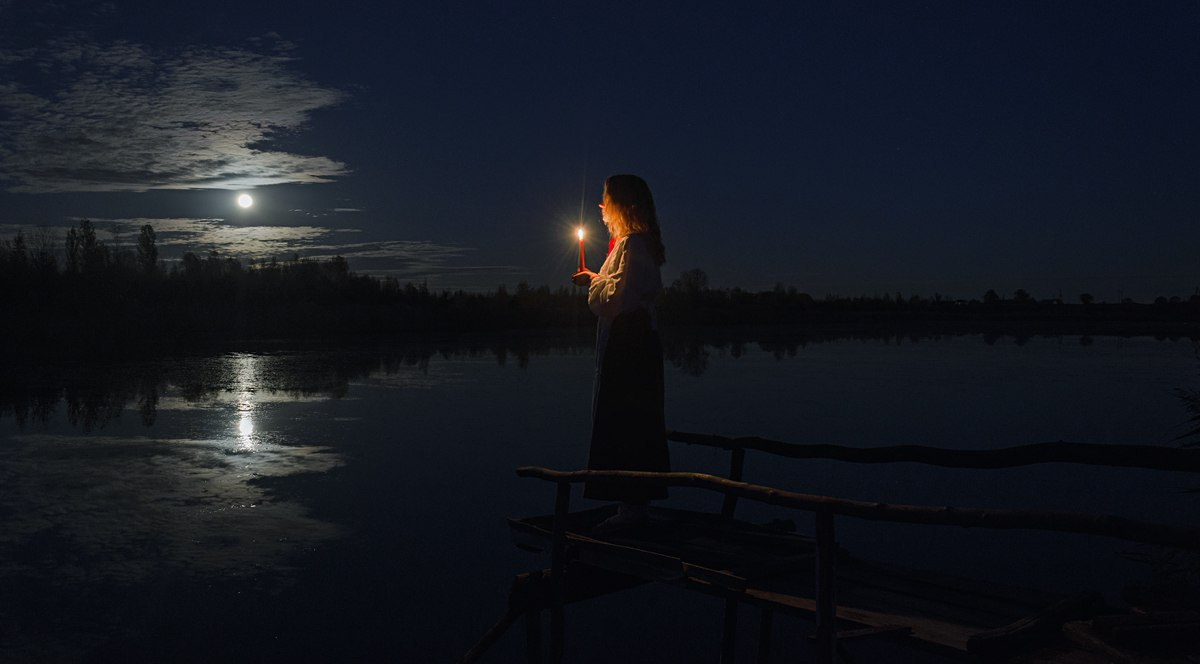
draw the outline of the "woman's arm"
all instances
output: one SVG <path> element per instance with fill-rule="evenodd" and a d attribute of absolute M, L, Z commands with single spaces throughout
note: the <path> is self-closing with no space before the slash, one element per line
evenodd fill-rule
<path fill-rule="evenodd" d="M 642 307 L 652 306 L 655 297 L 661 289 L 661 276 L 658 265 L 649 247 L 648 238 L 641 235 L 633 235 L 619 241 L 598 275 L 593 278 L 588 294 L 589 307 L 596 315 L 613 318 L 620 314 Z"/>
<path fill-rule="evenodd" d="M 613 248 L 612 254 L 607 258 L 599 273 L 592 278 L 588 293 L 588 306 L 596 315 L 611 318 L 621 313 L 628 285 L 628 238 L 622 238 Z"/>

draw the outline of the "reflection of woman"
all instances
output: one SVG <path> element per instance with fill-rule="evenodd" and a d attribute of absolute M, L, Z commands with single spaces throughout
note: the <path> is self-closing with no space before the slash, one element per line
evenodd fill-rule
<path fill-rule="evenodd" d="M 593 424 L 588 469 L 601 470 L 669 471 L 669 459 L 665 435 L 662 350 L 657 330 L 655 299 L 663 287 L 659 268 L 666 259 L 652 194 L 644 180 L 634 175 L 613 175 L 606 180 L 601 215 L 610 235 L 610 251 L 598 274 L 583 269 L 572 277 L 576 284 L 588 286 L 588 305 L 599 318 L 597 341 L 597 372 L 593 397 Z M 608 527 L 630 525 L 646 520 L 648 501 L 667 497 L 665 487 L 655 488 L 617 482 L 589 482 L 585 487 L 585 498 L 621 501 L 616 515 L 603 524 Z"/>

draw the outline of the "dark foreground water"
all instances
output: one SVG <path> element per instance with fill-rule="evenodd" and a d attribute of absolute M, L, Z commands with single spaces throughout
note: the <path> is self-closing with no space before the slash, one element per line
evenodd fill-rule
<path fill-rule="evenodd" d="M 0 396 L 0 661 L 454 661 L 501 615 L 512 575 L 547 563 L 512 547 L 504 518 L 550 511 L 553 487 L 512 474 L 520 464 L 579 469 L 586 458 L 592 366 L 591 348 L 565 343 L 515 351 L 501 343 L 477 348 L 369 348 L 236 353 L 7 372 Z M 1144 338 L 1034 338 L 1025 342 L 967 336 L 919 341 L 846 340 L 822 343 L 676 347 L 667 371 L 668 426 L 679 430 L 867 446 L 907 443 L 979 449 L 1053 440 L 1174 444 L 1189 417 L 1173 390 L 1200 388 L 1200 368 L 1191 342 Z M 1197 523 L 1200 479 L 1192 475 L 1054 465 L 999 471 L 952 471 L 911 464 L 880 466 L 776 460 L 750 454 L 747 479 L 813 493 L 894 502 L 1109 512 L 1161 522 Z M 1157 552 L 1098 538 L 840 521 L 839 538 L 852 552 L 1054 590 L 1100 589 L 1116 600 L 1123 585 L 1146 578 L 1149 568 L 1119 555 Z M 569 608 L 569 661 L 717 661 L 721 608 L 717 600 L 650 586 Z M 727 453 L 676 445 L 672 450 L 675 468 L 723 474 Z M 777 620 L 779 661 L 800 656 L 804 623 Z M 484 661 L 507 662 L 522 657 L 523 631 L 518 623 Z M 717 498 L 676 489 L 675 504 L 715 507 Z M 777 516 L 778 512 L 747 506 L 746 515 Z"/>

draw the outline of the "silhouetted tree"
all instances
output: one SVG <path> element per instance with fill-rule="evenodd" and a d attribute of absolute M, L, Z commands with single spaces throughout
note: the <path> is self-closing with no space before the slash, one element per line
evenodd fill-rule
<path fill-rule="evenodd" d="M 1079 299 L 1081 303 L 1086 306 L 1090 305 L 1094 303 L 1094 297 L 1092 294 L 1084 292 L 1079 295 Z"/>
<path fill-rule="evenodd" d="M 42 227 L 34 233 L 31 251 L 31 259 L 33 268 L 39 275 L 42 280 L 47 280 L 57 274 L 56 244 L 54 235 L 48 228 Z"/>
<path fill-rule="evenodd" d="M 708 289 L 708 278 L 706 273 L 702 269 L 696 268 L 684 271 L 672 285 L 673 288 L 692 298 L 698 298 L 702 293 Z"/>
<path fill-rule="evenodd" d="M 98 240 L 94 226 L 90 220 L 84 218 L 79 221 L 79 239 L 83 270 L 88 273 L 94 273 L 103 267 L 106 261 L 106 250 Z"/>
<path fill-rule="evenodd" d="M 992 305 L 999 303 L 1001 299 L 994 289 L 990 289 L 985 292 L 983 297 L 983 301 L 985 304 Z"/>
<path fill-rule="evenodd" d="M 66 266 L 69 273 L 76 273 L 80 271 L 82 264 L 82 248 L 79 233 L 75 228 L 69 228 L 65 237 Z"/>
<path fill-rule="evenodd" d="M 13 268 L 21 272 L 25 272 L 28 268 L 29 262 L 28 252 L 22 229 L 18 229 L 9 249 L 9 260 Z"/>
<path fill-rule="evenodd" d="M 142 267 L 145 272 L 150 273 L 155 272 L 157 268 L 158 252 L 156 245 L 156 235 L 151 225 L 147 224 L 141 227 L 137 247 L 137 252 L 138 262 Z"/>

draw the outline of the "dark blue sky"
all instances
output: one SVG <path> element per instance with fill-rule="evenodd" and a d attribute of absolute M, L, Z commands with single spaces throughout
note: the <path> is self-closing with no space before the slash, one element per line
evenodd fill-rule
<path fill-rule="evenodd" d="M 966 298 L 1024 288 L 1039 297 L 1094 292 L 1099 299 L 1191 294 L 1200 283 L 1200 131 L 1200 4 L 1192 2 L 632 3 L 300 3 L 0 2 L 0 235 L 88 216 L 105 228 L 150 223 L 161 229 L 165 255 L 208 248 L 247 257 L 346 254 L 354 270 L 428 281 L 431 288 L 491 288 L 501 283 L 565 284 L 575 260 L 570 225 L 584 212 L 593 270 L 603 254 L 596 206 L 606 174 L 641 173 L 656 193 L 668 251 L 665 279 L 702 267 L 713 285 L 765 289 L 781 281 L 813 294 L 940 293 Z M 250 191 L 259 202 L 247 213 L 232 204 L 237 191 Z"/>

